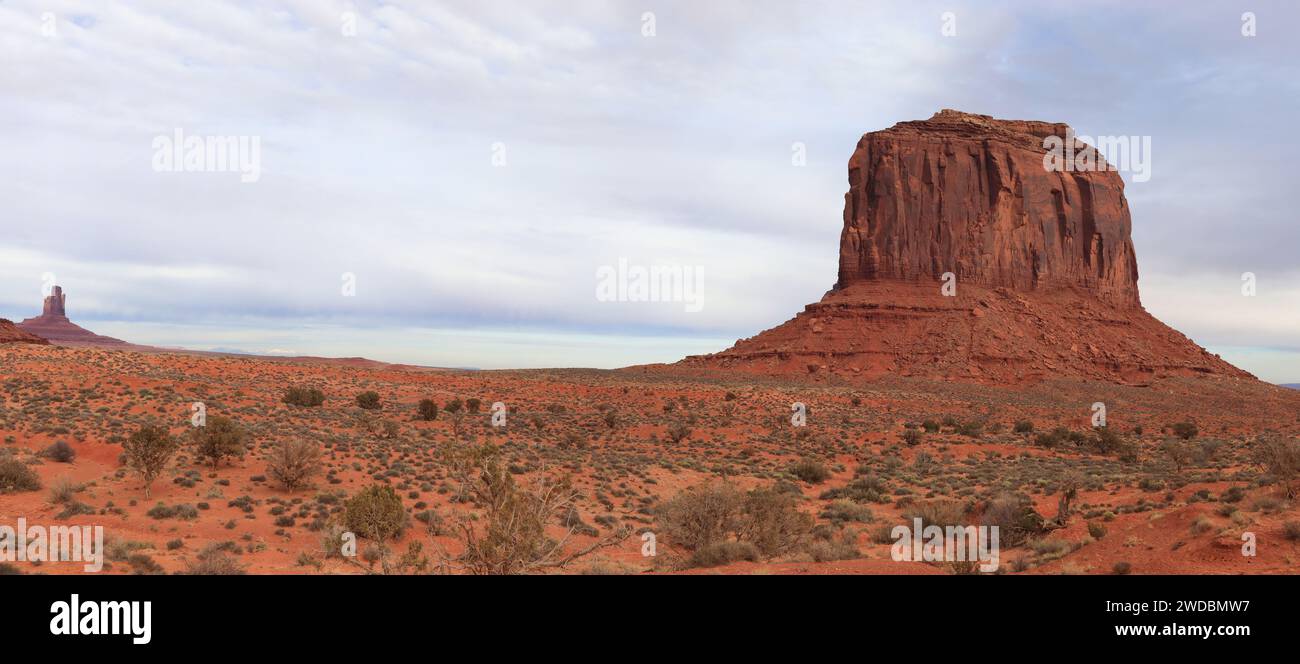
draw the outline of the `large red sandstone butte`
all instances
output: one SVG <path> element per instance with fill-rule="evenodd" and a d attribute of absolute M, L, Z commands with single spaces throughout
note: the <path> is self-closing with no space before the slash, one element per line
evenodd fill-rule
<path fill-rule="evenodd" d="M 793 319 L 719 353 L 685 358 L 679 365 L 776 374 L 790 373 L 872 377 L 884 374 L 1006 382 L 1065 376 L 1121 382 L 1138 382 L 1164 375 L 1216 375 L 1251 378 L 1148 314 L 1139 302 L 1137 263 L 1131 239 L 1131 222 L 1122 179 L 1113 170 L 1052 170 L 1044 165 L 1046 137 L 1066 138 L 1067 124 L 1005 120 L 944 109 L 928 120 L 907 122 L 862 136 L 850 160 L 837 281 L 832 290 Z M 946 272 L 955 276 L 955 295 L 946 297 L 941 290 Z"/>
<path fill-rule="evenodd" d="M 121 340 L 96 334 L 73 323 L 66 315 L 66 297 L 60 286 L 54 286 L 51 295 L 44 298 L 42 315 L 26 319 L 17 325 L 22 331 L 33 334 L 59 345 L 106 345 L 113 346 L 127 344 Z"/>

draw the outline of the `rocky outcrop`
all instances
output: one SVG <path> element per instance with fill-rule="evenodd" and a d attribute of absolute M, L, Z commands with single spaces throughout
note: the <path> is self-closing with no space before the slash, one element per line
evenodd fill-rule
<path fill-rule="evenodd" d="M 19 343 L 42 344 L 49 344 L 48 340 L 24 331 L 20 329 L 10 320 L 0 318 L 0 343 Z"/>
<path fill-rule="evenodd" d="M 55 285 L 52 289 L 52 293 L 44 298 L 42 316 L 46 317 L 59 316 L 66 317 L 66 296 L 60 286 Z"/>
<path fill-rule="evenodd" d="M 66 295 L 59 286 L 54 286 L 51 295 L 45 297 L 43 304 L 43 311 L 40 316 L 27 319 L 16 325 L 23 331 L 35 335 L 59 345 L 84 345 L 105 346 L 126 345 L 125 341 L 96 334 L 73 323 L 66 315 Z"/>
<path fill-rule="evenodd" d="M 830 292 L 788 322 L 715 354 L 688 357 L 678 365 L 784 375 L 872 377 L 884 374 L 993 382 L 1013 382 L 1062 376 L 1131 383 L 1167 375 L 1213 375 L 1251 377 L 1152 317 L 1141 307 L 1129 212 L 1120 178 L 1115 171 L 1055 171 L 1045 167 L 1045 138 L 1067 136 L 1066 124 L 1004 120 L 946 110 L 925 121 L 908 122 L 862 136 L 850 160 L 837 281 Z"/>
<path fill-rule="evenodd" d="M 1009 121 L 945 110 L 925 121 L 907 122 L 863 136 L 850 159 L 837 289 L 874 279 L 934 280 L 951 271 L 959 283 L 1028 291 L 1074 286 L 1127 305 L 1138 306 L 1137 265 L 1130 236 L 1131 222 L 1120 176 L 1114 171 L 1047 170 L 1044 165 L 1044 139 L 1052 135 L 1066 141 L 1068 125 L 1028 121 Z"/>

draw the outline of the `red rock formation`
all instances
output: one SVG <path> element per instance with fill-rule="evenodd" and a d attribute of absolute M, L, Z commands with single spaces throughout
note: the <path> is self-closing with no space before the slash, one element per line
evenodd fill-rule
<path fill-rule="evenodd" d="M 1067 125 L 1029 121 L 1009 121 L 945 110 L 925 121 L 907 122 L 863 136 L 850 160 L 838 278 L 833 290 L 790 321 L 719 353 L 686 358 L 681 365 L 730 368 L 763 373 L 818 373 L 871 377 L 886 373 L 942 378 L 960 377 L 999 382 L 1067 375 L 1128 383 L 1167 374 L 1249 376 L 1155 319 L 1142 308 L 1137 289 L 1138 270 L 1130 233 L 1131 222 L 1120 176 L 1111 170 L 1058 172 L 1044 167 L 1045 137 L 1066 137 Z M 955 297 L 941 294 L 944 273 L 955 274 Z"/>
<path fill-rule="evenodd" d="M 40 316 L 27 319 L 17 325 L 22 331 L 33 334 L 59 345 L 123 345 L 127 343 L 115 338 L 98 335 L 71 322 L 66 315 L 66 296 L 60 286 L 54 286 L 52 294 L 44 299 L 43 312 Z"/>
<path fill-rule="evenodd" d="M 42 316 L 61 316 L 66 317 L 65 302 L 66 304 L 66 296 L 63 292 L 60 286 L 54 285 L 52 291 L 52 295 L 44 297 Z"/>
<path fill-rule="evenodd" d="M 13 322 L 7 319 L 0 318 L 0 343 L 16 343 L 49 344 L 47 340 L 19 329 Z"/>
<path fill-rule="evenodd" d="M 1099 296 L 1137 306 L 1137 265 L 1130 237 L 1131 224 L 1121 178 L 1115 171 L 1048 171 L 1044 166 L 1044 138 L 1054 135 L 1066 140 L 1067 125 L 1028 121 L 1009 121 L 945 110 L 926 121 L 906 122 L 863 136 L 849 162 L 849 190 L 846 196 L 837 288 L 872 279 L 924 280 L 952 272 L 960 283 L 1028 290 L 1078 285 Z"/>

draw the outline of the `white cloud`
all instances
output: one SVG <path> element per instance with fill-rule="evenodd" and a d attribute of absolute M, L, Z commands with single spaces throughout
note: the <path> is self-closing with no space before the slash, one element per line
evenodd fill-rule
<path fill-rule="evenodd" d="M 1070 122 L 1083 134 L 1152 134 L 1156 161 L 1153 181 L 1129 186 L 1146 305 L 1201 343 L 1278 346 L 1296 324 L 1292 299 L 1231 302 L 1233 316 L 1210 316 L 1173 278 L 1212 283 L 1237 269 L 1277 275 L 1291 270 L 1297 233 L 1287 201 L 1297 105 L 1294 44 L 1279 27 L 1298 16 L 1286 3 L 1261 3 L 1259 38 L 1240 39 L 1232 12 L 1170 13 L 1123 3 L 910 2 L 904 3 L 655 2 L 657 36 L 640 35 L 642 7 L 586 0 L 536 3 L 317 1 L 182 3 L 153 0 L 87 6 L 70 0 L 22 0 L 0 3 L 0 123 L 11 129 L 1 155 L 0 316 L 32 315 L 41 271 L 57 272 L 78 312 L 128 326 L 111 332 L 138 341 L 129 326 L 156 322 L 149 342 L 179 345 L 188 324 L 219 332 L 255 320 L 274 338 L 281 328 L 356 342 L 345 348 L 328 339 L 242 338 L 258 348 L 330 348 L 346 355 L 374 354 L 355 330 L 436 328 L 473 331 L 439 338 L 456 365 L 498 366 L 495 351 L 532 336 L 605 334 L 609 348 L 594 355 L 570 340 L 538 353 L 554 364 L 626 364 L 705 350 L 697 341 L 743 337 L 785 320 L 834 282 L 846 160 L 861 133 L 951 107 L 990 114 Z M 704 266 L 705 310 L 594 301 L 594 270 L 620 258 Z M 152 172 L 150 140 L 177 127 L 188 132 L 262 137 L 262 179 L 246 186 L 233 174 Z M 358 274 L 358 297 L 339 297 L 339 275 Z M 41 36 L 40 14 L 58 15 L 58 37 Z M 807 144 L 808 166 L 789 165 L 793 141 Z M 940 35 L 943 11 L 957 13 L 957 37 Z M 492 168 L 492 144 L 506 145 L 509 166 Z M 357 15 L 356 37 L 340 30 L 347 11 Z M 208 346 L 233 346 L 205 333 Z"/>

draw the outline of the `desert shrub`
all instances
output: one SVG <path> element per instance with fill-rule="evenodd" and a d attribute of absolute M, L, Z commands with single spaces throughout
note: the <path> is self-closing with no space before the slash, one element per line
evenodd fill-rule
<path fill-rule="evenodd" d="M 282 399 L 283 402 L 289 405 L 304 407 L 314 407 L 322 405 L 325 399 L 323 392 L 315 388 L 300 386 L 295 386 L 287 389 Z"/>
<path fill-rule="evenodd" d="M 726 540 L 737 528 L 744 499 L 743 494 L 730 483 L 712 483 L 686 489 L 660 505 L 656 515 L 659 531 L 675 545 L 691 551 L 698 550 L 712 543 Z"/>
<path fill-rule="evenodd" d="M 1032 433 L 1034 430 L 1034 422 L 1027 420 L 1020 420 L 1015 423 L 1013 430 L 1016 433 Z"/>
<path fill-rule="evenodd" d="M 940 427 L 940 423 L 932 419 L 926 419 L 921 425 L 925 432 L 930 433 L 935 433 L 939 431 Z"/>
<path fill-rule="evenodd" d="M 346 501 L 344 505 L 344 523 L 349 530 L 365 538 L 381 542 L 399 535 L 407 527 L 407 516 L 400 497 L 392 487 L 386 484 L 372 484 Z"/>
<path fill-rule="evenodd" d="M 315 442 L 291 439 L 283 441 L 276 446 L 267 461 L 267 473 L 287 490 L 294 491 L 307 486 L 312 478 L 320 473 L 322 469 L 320 448 Z"/>
<path fill-rule="evenodd" d="M 985 423 L 981 421 L 969 421 L 960 423 L 956 428 L 956 432 L 961 435 L 972 438 L 980 438 L 984 434 Z"/>
<path fill-rule="evenodd" d="M 245 433 L 242 427 L 228 416 L 213 415 L 206 418 L 206 426 L 194 427 L 191 434 L 197 458 L 209 460 L 215 470 L 223 458 L 243 457 L 245 449 Z"/>
<path fill-rule="evenodd" d="M 740 541 L 753 544 L 763 556 L 770 557 L 783 553 L 796 546 L 813 526 L 812 518 L 798 510 L 796 496 L 773 488 L 754 489 L 746 494 L 742 504 L 740 520 L 736 535 Z"/>
<path fill-rule="evenodd" d="M 1031 537 L 1041 534 L 1045 528 L 1045 520 L 1034 509 L 1032 500 L 1028 496 L 1013 494 L 1003 494 L 992 499 L 986 504 L 981 519 L 982 525 L 999 527 L 999 538 L 1001 546 L 1013 547 L 1021 544 Z"/>
<path fill-rule="evenodd" d="M 1171 430 L 1175 435 L 1184 440 L 1189 440 L 1196 437 L 1200 431 L 1194 422 L 1189 421 L 1177 422 L 1171 426 Z"/>
<path fill-rule="evenodd" d="M 83 488 L 66 477 L 56 480 L 50 489 L 50 502 L 53 504 L 63 504 L 67 503 L 73 499 L 76 493 Z"/>
<path fill-rule="evenodd" d="M 1087 528 L 1089 535 L 1095 539 L 1102 539 L 1107 534 L 1107 530 L 1105 526 L 1098 522 L 1088 522 Z"/>
<path fill-rule="evenodd" d="M 423 399 L 419 401 L 417 409 L 420 419 L 424 421 L 431 421 L 436 420 L 438 412 L 438 408 L 435 402 L 431 399 Z"/>
<path fill-rule="evenodd" d="M 1107 427 L 1097 427 L 1093 438 L 1087 442 L 1088 446 L 1094 451 L 1100 454 L 1114 454 L 1120 452 L 1124 445 L 1124 442 L 1119 434 Z"/>
<path fill-rule="evenodd" d="M 861 503 L 879 503 L 888 502 L 888 487 L 880 478 L 874 475 L 865 475 L 849 482 L 843 487 L 826 490 L 819 497 L 826 500 L 846 499 Z"/>
<path fill-rule="evenodd" d="M 896 540 L 893 534 L 895 524 L 885 523 L 877 526 L 869 531 L 868 534 L 870 541 L 876 544 L 893 544 Z"/>
<path fill-rule="evenodd" d="M 747 542 L 725 540 L 710 543 L 692 553 L 688 563 L 692 567 L 714 567 L 742 560 L 754 562 L 759 559 L 759 551 L 754 545 Z"/>
<path fill-rule="evenodd" d="M 133 574 L 142 575 L 157 575 L 166 573 L 163 567 L 155 561 L 147 554 L 138 552 L 128 556 L 127 562 L 132 569 Z"/>
<path fill-rule="evenodd" d="M 202 549 L 194 561 L 187 561 L 187 566 L 184 573 L 191 575 L 243 575 L 245 570 L 230 552 L 227 547 L 221 544 L 209 544 Z"/>
<path fill-rule="evenodd" d="M 0 462 L 0 493 L 7 493 L 25 491 L 35 491 L 41 489 L 41 483 L 38 475 L 25 464 L 13 458 L 2 458 Z"/>
<path fill-rule="evenodd" d="M 176 441 L 165 428 L 154 425 L 144 425 L 130 436 L 123 444 L 126 465 L 143 478 L 145 498 L 150 498 L 152 483 L 163 470 L 178 446 Z"/>
<path fill-rule="evenodd" d="M 72 462 L 76 456 L 75 450 L 65 441 L 57 441 L 41 451 L 40 456 L 50 459 L 55 462 L 66 463 Z"/>
<path fill-rule="evenodd" d="M 460 411 L 463 406 L 463 402 L 458 398 L 448 401 L 444 406 L 444 410 L 449 413 L 454 414 Z"/>
<path fill-rule="evenodd" d="M 1071 546 L 1069 542 L 1061 539 L 1053 538 L 1042 538 L 1029 541 L 1029 548 L 1037 555 L 1041 558 L 1048 560 L 1055 559 L 1063 556 L 1070 552 Z"/>
<path fill-rule="evenodd" d="M 692 432 L 691 428 L 682 422 L 677 422 L 668 427 L 667 436 L 672 443 L 677 444 L 688 437 Z"/>
<path fill-rule="evenodd" d="M 1241 501 L 1247 495 L 1241 486 L 1232 486 L 1221 495 L 1221 500 L 1226 503 L 1235 503 Z"/>
<path fill-rule="evenodd" d="M 907 429 L 903 432 L 902 437 L 905 443 L 910 446 L 918 445 L 922 441 L 923 435 L 918 429 Z"/>
<path fill-rule="evenodd" d="M 808 546 L 807 551 L 814 562 L 829 562 L 859 558 L 862 554 L 856 546 L 857 533 L 851 529 L 845 529 L 838 539 L 820 539 L 813 542 Z"/>
<path fill-rule="evenodd" d="M 1071 432 L 1064 427 L 1057 427 L 1049 432 L 1043 432 L 1036 435 L 1034 441 L 1034 445 L 1050 449 L 1060 446 L 1068 440 Z"/>
<path fill-rule="evenodd" d="M 1132 567 L 1130 563 L 1125 561 L 1115 562 L 1112 568 L 1112 573 L 1116 575 L 1126 575 L 1130 574 Z"/>
<path fill-rule="evenodd" d="M 520 485 L 500 457 L 498 448 L 487 445 L 452 448 L 448 454 L 453 474 L 460 482 L 462 493 L 483 511 L 478 523 L 461 517 L 456 524 L 465 548 L 459 560 L 471 574 L 523 574 L 561 567 L 601 548 L 613 545 L 625 539 L 631 531 L 623 528 L 577 550 L 566 547 L 571 535 L 579 531 L 595 536 L 599 532 L 583 522 L 575 506 L 579 494 L 567 478 L 544 478 L 530 485 Z M 568 533 L 558 539 L 547 536 L 547 526 L 557 522 L 569 528 Z"/>
<path fill-rule="evenodd" d="M 577 431 L 567 431 L 558 442 L 557 446 L 562 449 L 574 448 L 581 449 L 586 449 L 589 444 L 588 438 Z"/>
<path fill-rule="evenodd" d="M 965 507 L 959 503 L 949 500 L 931 500 L 917 503 L 903 513 L 905 521 L 910 525 L 916 518 L 920 518 L 923 527 L 933 525 L 943 527 L 964 525 Z"/>
<path fill-rule="evenodd" d="M 1288 521 L 1283 524 L 1283 532 L 1284 536 L 1287 540 L 1294 541 L 1300 540 L 1300 521 Z"/>
<path fill-rule="evenodd" d="M 1192 444 L 1184 440 L 1174 439 L 1170 439 L 1160 443 L 1160 449 L 1174 466 L 1176 472 L 1180 472 L 1194 460 L 1195 454 Z"/>
<path fill-rule="evenodd" d="M 168 506 L 160 502 L 150 509 L 146 514 L 152 518 L 160 520 L 162 519 L 175 518 L 186 520 L 196 519 L 198 516 L 198 510 L 193 505 L 185 504 L 180 504 L 173 506 Z"/>
<path fill-rule="evenodd" d="M 381 402 L 379 394 L 373 391 L 365 391 L 357 395 L 355 399 L 358 407 L 367 410 L 379 410 L 381 407 Z"/>
<path fill-rule="evenodd" d="M 1294 484 L 1300 472 L 1300 441 L 1272 435 L 1259 438 L 1254 447 L 1256 461 L 1263 466 L 1270 480 L 1283 485 L 1288 498 L 1294 498 L 1297 492 Z"/>
<path fill-rule="evenodd" d="M 481 400 L 477 398 L 469 398 L 465 400 L 465 406 L 468 413 L 473 414 L 479 413 L 481 406 Z"/>
<path fill-rule="evenodd" d="M 753 490 L 745 494 L 727 483 L 710 483 L 687 489 L 659 506 L 656 515 L 657 529 L 674 545 L 692 552 L 689 565 L 720 564 L 737 559 L 736 554 L 744 553 L 743 559 L 755 559 L 746 557 L 751 549 L 759 556 L 770 557 L 786 552 L 799 545 L 812 528 L 812 518 L 797 509 L 797 496 L 773 487 Z"/>
<path fill-rule="evenodd" d="M 832 502 L 823 509 L 819 516 L 838 526 L 847 523 L 854 522 L 865 523 L 873 520 L 873 515 L 870 508 L 848 500 L 839 499 Z"/>
<path fill-rule="evenodd" d="M 415 514 L 415 518 L 425 524 L 429 534 L 436 536 L 448 534 L 446 519 L 437 511 L 432 509 L 428 509 Z"/>
<path fill-rule="evenodd" d="M 830 476 L 830 471 L 821 463 L 811 459 L 803 459 L 792 464 L 789 469 L 790 474 L 803 481 L 812 484 L 817 484 L 826 481 Z"/>

